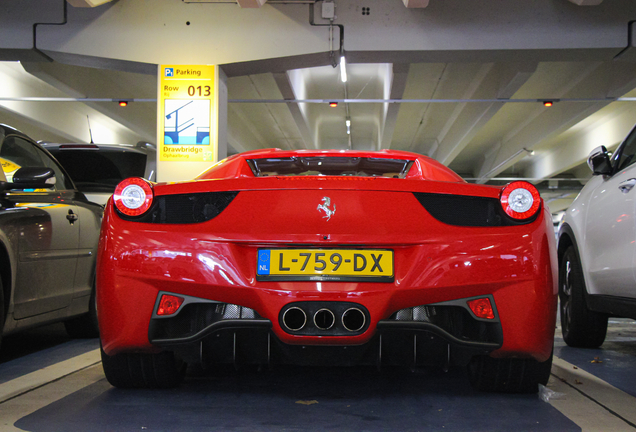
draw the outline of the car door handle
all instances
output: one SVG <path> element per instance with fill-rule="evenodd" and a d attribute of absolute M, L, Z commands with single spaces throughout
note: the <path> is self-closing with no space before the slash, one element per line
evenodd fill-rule
<path fill-rule="evenodd" d="M 636 178 L 631 178 L 627 180 L 620 183 L 618 187 L 621 192 L 626 193 L 630 192 L 635 185 L 636 187 Z"/>
<path fill-rule="evenodd" d="M 74 213 L 72 210 L 69 210 L 67 215 L 66 216 L 67 220 L 69 221 L 71 225 L 76 221 L 78 220 L 79 216 L 75 214 Z"/>

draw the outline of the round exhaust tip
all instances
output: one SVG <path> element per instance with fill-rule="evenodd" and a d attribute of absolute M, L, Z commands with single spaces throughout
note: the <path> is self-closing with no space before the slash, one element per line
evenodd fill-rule
<path fill-rule="evenodd" d="M 361 310 L 357 308 L 350 308 L 343 313 L 342 318 L 343 325 L 345 329 L 351 332 L 356 332 L 361 330 L 365 326 L 366 320 L 365 314 Z"/>
<path fill-rule="evenodd" d="M 317 311 L 314 316 L 314 323 L 316 327 L 321 330 L 327 330 L 334 326 L 335 320 L 335 316 L 331 310 L 324 308 Z"/>
<path fill-rule="evenodd" d="M 298 307 L 292 307 L 285 311 L 282 318 L 283 324 L 291 331 L 298 331 L 302 329 L 306 325 L 307 319 L 306 313 L 302 309 Z"/>

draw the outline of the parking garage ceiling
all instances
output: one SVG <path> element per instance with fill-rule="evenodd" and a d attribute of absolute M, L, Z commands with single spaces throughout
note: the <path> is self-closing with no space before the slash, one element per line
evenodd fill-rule
<path fill-rule="evenodd" d="M 17 0 L 4 0 L 0 29 L 0 97 L 17 99 L 0 101 L 0 121 L 17 126 L 39 140 L 88 142 L 87 114 L 97 141 L 156 141 L 157 64 L 220 64 L 228 78 L 228 144 L 234 152 L 269 147 L 288 149 L 315 148 L 408 150 L 434 157 L 469 180 L 483 183 L 498 178 L 528 178 L 541 184 L 553 210 L 564 209 L 590 173 L 584 164 L 589 151 L 600 144 L 614 149 L 636 121 L 636 104 L 628 99 L 636 94 L 636 69 L 629 22 L 636 17 L 636 6 L 630 1 L 567 0 L 517 1 L 416 1 L 384 0 L 380 2 L 335 1 L 334 23 L 344 26 L 344 39 L 340 38 L 341 28 L 321 16 L 324 2 L 240 0 L 236 2 L 156 0 L 151 4 L 138 0 L 71 0 L 67 3 L 33 1 L 30 7 Z M 32 102 L 18 99 L 30 97 L 89 99 L 82 102 Z M 347 83 L 341 81 L 339 59 L 343 53 L 347 60 Z M 95 99 L 133 100 L 126 108 Z M 339 101 L 338 107 L 330 107 L 326 101 Z M 351 121 L 348 135 L 346 119 Z"/>

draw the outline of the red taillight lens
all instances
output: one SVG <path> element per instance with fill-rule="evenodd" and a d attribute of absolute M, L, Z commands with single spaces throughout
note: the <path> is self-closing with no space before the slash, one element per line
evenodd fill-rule
<path fill-rule="evenodd" d="M 157 310 L 157 315 L 162 316 L 172 315 L 177 312 L 179 308 L 184 301 L 184 298 L 178 296 L 163 294 L 160 301 L 159 306 Z"/>
<path fill-rule="evenodd" d="M 490 319 L 494 319 L 495 317 L 493 308 L 489 298 L 480 298 L 466 302 L 474 314 L 479 318 Z"/>
<path fill-rule="evenodd" d="M 128 216 L 139 216 L 148 210 L 152 204 L 153 196 L 153 192 L 152 188 L 148 182 L 141 178 L 128 178 L 119 183 L 115 190 L 113 197 L 115 205 L 119 211 Z"/>
<path fill-rule="evenodd" d="M 500 200 L 503 210 L 512 218 L 520 220 L 527 219 L 535 215 L 539 209 L 540 205 L 540 196 L 538 190 L 530 183 L 522 181 L 516 181 L 505 186 L 500 195 Z"/>

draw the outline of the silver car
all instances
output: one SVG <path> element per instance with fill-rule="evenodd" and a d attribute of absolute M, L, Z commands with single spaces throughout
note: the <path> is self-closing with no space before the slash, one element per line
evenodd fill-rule
<path fill-rule="evenodd" d="M 606 148 L 602 146 L 592 150 L 587 162 L 595 176 L 587 183 L 566 213 L 559 231 L 558 253 L 559 261 L 559 294 L 562 329 L 564 340 L 568 345 L 578 347 L 598 347 L 604 342 L 609 316 L 636 319 L 636 189 L 636 129 L 633 129 L 614 154 L 610 155 Z"/>
<path fill-rule="evenodd" d="M 2 336 L 39 325 L 63 320 L 68 333 L 74 337 L 93 337 L 98 335 L 94 296 L 95 261 L 102 213 L 101 206 L 89 202 L 83 194 L 77 190 L 68 175 L 49 153 L 26 135 L 8 126 L 0 124 L 0 161 L 2 165 L 0 172 L 0 342 Z"/>

